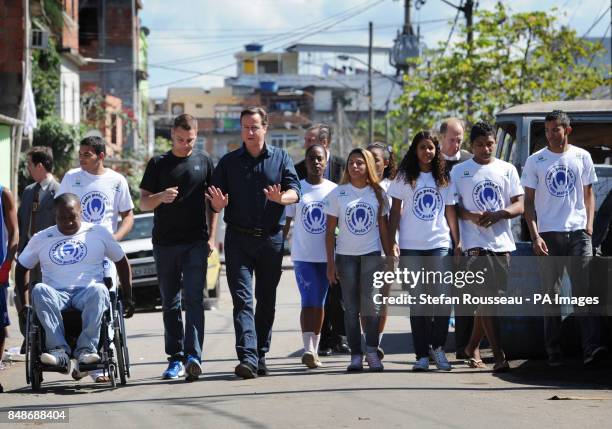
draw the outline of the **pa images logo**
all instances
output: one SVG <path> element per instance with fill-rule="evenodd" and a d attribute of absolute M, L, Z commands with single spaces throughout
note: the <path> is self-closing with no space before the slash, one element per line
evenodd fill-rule
<path fill-rule="evenodd" d="M 414 194 L 413 201 L 413 212 L 417 218 L 426 221 L 433 221 L 440 211 L 443 205 L 442 202 L 442 198 L 440 194 L 435 188 L 426 187 L 420 189 Z"/>
<path fill-rule="evenodd" d="M 374 209 L 371 205 L 364 202 L 358 202 L 348 207 L 345 218 L 349 231 L 355 235 L 365 235 L 373 228 L 376 218 L 376 214 Z"/>
<path fill-rule="evenodd" d="M 314 201 L 304 205 L 301 212 L 301 216 L 304 229 L 311 234 L 320 234 L 326 231 L 326 216 L 323 210 L 323 203 L 319 201 Z"/>
<path fill-rule="evenodd" d="M 493 181 L 488 179 L 480 182 L 474 187 L 472 195 L 473 196 L 473 200 L 480 211 L 493 212 L 502 209 L 504 205 L 501 192 L 501 187 Z"/>
<path fill-rule="evenodd" d="M 109 201 L 107 197 L 104 193 L 97 191 L 91 191 L 84 196 L 81 201 L 83 215 L 83 219 L 87 222 L 98 224 L 102 222 L 105 214 L 107 205 Z"/>
<path fill-rule="evenodd" d="M 545 182 L 548 190 L 550 194 L 556 197 L 564 197 L 573 191 L 576 181 L 576 176 L 572 169 L 569 168 L 565 165 L 556 164 L 550 167 L 546 173 Z"/>
<path fill-rule="evenodd" d="M 83 242 L 72 238 L 68 239 L 62 240 L 54 244 L 49 251 L 49 257 L 52 262 L 58 265 L 71 265 L 80 262 L 87 254 L 87 247 Z"/>

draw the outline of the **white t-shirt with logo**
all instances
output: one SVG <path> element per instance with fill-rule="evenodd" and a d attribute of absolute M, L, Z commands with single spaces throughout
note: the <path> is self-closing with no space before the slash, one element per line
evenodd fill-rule
<path fill-rule="evenodd" d="M 325 235 L 327 220 L 323 205 L 323 200 L 337 185 L 329 180 L 323 179 L 323 183 L 316 185 L 309 184 L 305 179 L 300 181 L 302 192 L 302 197 L 298 203 L 286 207 L 285 215 L 294 219 L 294 225 L 292 238 L 291 257 L 293 261 L 313 262 L 326 263 L 325 241 Z"/>
<path fill-rule="evenodd" d="M 345 184 L 337 187 L 328 194 L 324 201 L 325 213 L 337 217 L 339 230 L 336 245 L 336 253 L 343 255 L 361 255 L 381 251 L 381 246 L 378 219 L 379 204 L 373 189 L 369 186 L 359 189 L 350 184 Z M 386 194 L 382 191 L 383 202 L 382 215 L 388 215 L 389 209 Z"/>
<path fill-rule="evenodd" d="M 537 151 L 528 158 L 522 173 L 521 183 L 525 187 L 535 189 L 535 206 L 537 217 L 538 228 L 540 232 L 556 231 L 574 231 L 586 228 L 587 216 L 584 200 L 584 191 L 583 187 L 595 183 L 597 179 L 591 156 L 586 150 L 570 145 L 567 151 L 563 153 L 555 153 L 546 148 Z"/>
<path fill-rule="evenodd" d="M 82 211 L 82 220 L 89 223 L 100 224 L 112 233 L 117 231 L 119 219 L 119 213 L 128 211 L 134 208 L 127 181 L 122 175 L 107 167 L 102 175 L 93 175 L 79 168 L 70 170 L 66 173 L 61 183 L 60 188 L 56 196 L 66 193 L 74 193 L 80 198 Z"/>
<path fill-rule="evenodd" d="M 470 159 L 453 167 L 451 171 L 451 185 L 454 190 L 455 198 L 459 204 L 469 211 L 474 212 L 497 211 L 511 205 L 511 198 L 524 194 L 516 168 L 510 163 L 497 159 L 486 165 L 481 165 Z M 464 250 L 477 247 L 497 252 L 510 252 L 516 249 L 511 229 L 511 219 L 502 219 L 490 227 L 481 227 L 470 221 L 459 219 L 461 240 Z"/>
<path fill-rule="evenodd" d="M 64 235 L 58 230 L 57 226 L 53 226 L 39 232 L 33 236 L 19 256 L 19 263 L 30 270 L 40 263 L 43 283 L 57 289 L 70 289 L 90 286 L 91 284 L 103 282 L 104 270 L 101 262 L 106 256 L 113 261 L 120 261 L 125 254 L 120 245 L 115 241 L 110 232 L 101 226 L 83 222 L 78 232 L 72 235 Z"/>
<path fill-rule="evenodd" d="M 452 248 L 452 243 L 449 226 L 445 216 L 445 205 L 455 205 L 454 192 L 450 184 L 442 188 L 438 187 L 432 174 L 422 172 L 418 176 L 414 190 L 410 184 L 405 183 L 403 176 L 396 178 L 391 184 L 388 192 L 391 197 L 402 200 L 403 211 L 400 222 L 399 235 L 399 245 L 401 249 L 428 250 L 439 248 Z"/>

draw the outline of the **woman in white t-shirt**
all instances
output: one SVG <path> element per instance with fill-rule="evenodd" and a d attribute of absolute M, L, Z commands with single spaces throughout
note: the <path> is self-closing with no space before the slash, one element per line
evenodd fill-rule
<path fill-rule="evenodd" d="M 324 199 L 325 210 L 327 217 L 326 245 L 327 261 L 327 276 L 331 285 L 340 280 L 345 308 L 345 327 L 352 356 L 347 371 L 363 371 L 363 353 L 361 341 L 360 314 L 362 319 L 366 346 L 366 359 L 371 371 L 383 371 L 383 366 L 377 354 L 379 342 L 379 307 L 374 300 L 375 290 L 373 286 L 374 272 L 382 269 L 380 256 L 383 249 L 387 255 L 391 254 L 387 222 L 388 206 L 386 194 L 381 188 L 376 173 L 372 154 L 365 149 L 357 148 L 350 151 L 341 184 Z M 338 234 L 336 239 L 333 233 L 338 226 Z"/>
<path fill-rule="evenodd" d="M 302 199 L 297 203 L 286 207 L 286 223 L 284 227 L 284 237 L 287 237 L 292 219 L 295 219 L 292 238 L 291 253 L 297 283 L 301 297 L 301 306 L 300 321 L 304 346 L 304 352 L 301 362 L 310 368 L 316 368 L 322 366 L 317 353 L 324 316 L 324 305 L 329 286 L 327 278 L 326 256 L 324 251 L 325 243 L 326 217 L 323 206 L 323 200 L 337 185 L 330 181 L 323 178 L 327 163 L 327 152 L 324 146 L 315 143 L 306 150 L 305 158 L 307 177 L 300 181 L 302 192 Z"/>
<path fill-rule="evenodd" d="M 376 172 L 382 188 L 387 194 L 389 207 L 391 207 L 391 198 L 388 194 L 388 190 L 397 173 L 397 166 L 395 156 L 390 147 L 381 142 L 375 142 L 368 146 L 367 150 L 371 152 L 374 158 Z M 387 304 L 381 304 L 380 310 L 379 335 L 379 342 L 382 343 L 383 332 L 387 321 Z M 381 288 L 381 292 L 384 297 L 389 296 L 391 284 L 387 284 Z M 384 352 L 382 348 L 379 343 L 378 352 L 378 355 L 381 360 L 384 358 Z M 393 256 L 399 257 L 399 252 Z"/>
<path fill-rule="evenodd" d="M 399 225 L 400 268 L 415 271 L 425 270 L 444 273 L 452 270 L 452 261 L 449 256 L 453 243 L 459 253 L 459 230 L 454 197 L 448 174 L 445 170 L 445 164 L 436 137 L 428 131 L 422 131 L 416 134 L 408 151 L 400 164 L 397 177 L 392 183 L 388 191 L 393 200 L 390 218 L 390 233 L 393 240 Z M 410 316 L 413 340 L 417 360 L 413 367 L 413 371 L 427 371 L 429 367 L 429 356 L 433 358 L 438 369 L 449 371 L 452 369 L 445 355 L 444 348 L 447 336 L 451 305 L 419 304 L 421 294 L 437 297 L 443 295 L 447 297 L 451 296 L 451 284 L 432 282 L 433 284 L 420 283 L 411 292 L 417 299 L 417 304 L 411 305 Z"/>

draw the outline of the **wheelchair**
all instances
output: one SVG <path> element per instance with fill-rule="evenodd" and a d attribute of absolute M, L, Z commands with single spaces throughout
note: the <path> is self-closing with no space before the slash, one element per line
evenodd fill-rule
<path fill-rule="evenodd" d="M 130 375 L 130 366 L 122 302 L 116 291 L 110 291 L 110 308 L 105 311 L 102 321 L 98 352 L 101 358 L 100 362 L 92 364 L 79 364 L 79 372 L 102 370 L 109 378 L 112 388 L 116 387 L 118 379 L 121 385 L 125 385 Z M 65 368 L 47 365 L 41 362 L 40 355 L 46 351 L 44 329 L 37 317 L 33 308 L 28 308 L 26 320 L 26 348 L 25 352 L 26 362 L 26 381 L 31 387 L 33 391 L 40 391 L 43 378 L 43 372 L 50 372 L 67 373 Z M 74 309 L 69 309 L 62 312 L 66 341 L 74 351 L 77 340 L 82 328 L 81 312 Z M 110 279 L 105 278 L 105 284 L 109 285 Z M 113 332 L 112 338 L 108 333 Z"/>

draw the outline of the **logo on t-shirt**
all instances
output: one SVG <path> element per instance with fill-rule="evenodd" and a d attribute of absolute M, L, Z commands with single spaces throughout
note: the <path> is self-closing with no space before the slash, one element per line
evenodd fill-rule
<path fill-rule="evenodd" d="M 91 191 L 84 196 L 81 201 L 83 217 L 83 219 L 87 222 L 98 224 L 103 220 L 106 209 L 106 205 L 108 204 L 108 199 L 104 193 L 97 191 Z"/>
<path fill-rule="evenodd" d="M 491 212 L 502 209 L 504 205 L 500 186 L 492 180 L 487 179 L 480 182 L 474 187 L 472 195 L 474 203 L 475 203 L 479 210 Z"/>
<path fill-rule="evenodd" d="M 311 234 L 322 234 L 326 229 L 326 217 L 323 208 L 323 203 L 319 201 L 313 201 L 304 205 L 301 212 L 301 216 L 304 229 Z"/>
<path fill-rule="evenodd" d="M 87 255 L 87 247 L 83 242 L 72 238 L 59 241 L 52 246 L 49 252 L 49 257 L 52 262 L 58 265 L 71 265 L 80 262 Z"/>
<path fill-rule="evenodd" d="M 356 235 L 362 235 L 366 234 L 371 230 L 375 223 L 376 215 L 374 208 L 370 204 L 363 202 L 358 202 L 347 207 L 346 216 L 346 222 L 350 232 Z"/>
<path fill-rule="evenodd" d="M 441 195 L 435 188 L 425 187 L 420 189 L 414 194 L 413 201 L 413 212 L 417 218 L 426 221 L 430 221 L 434 220 L 441 209 L 443 204 Z"/>
<path fill-rule="evenodd" d="M 563 197 L 568 195 L 574 189 L 576 181 L 576 177 L 573 171 L 568 166 L 560 164 L 555 164 L 548 168 L 545 177 L 545 183 L 550 194 L 556 197 Z"/>

